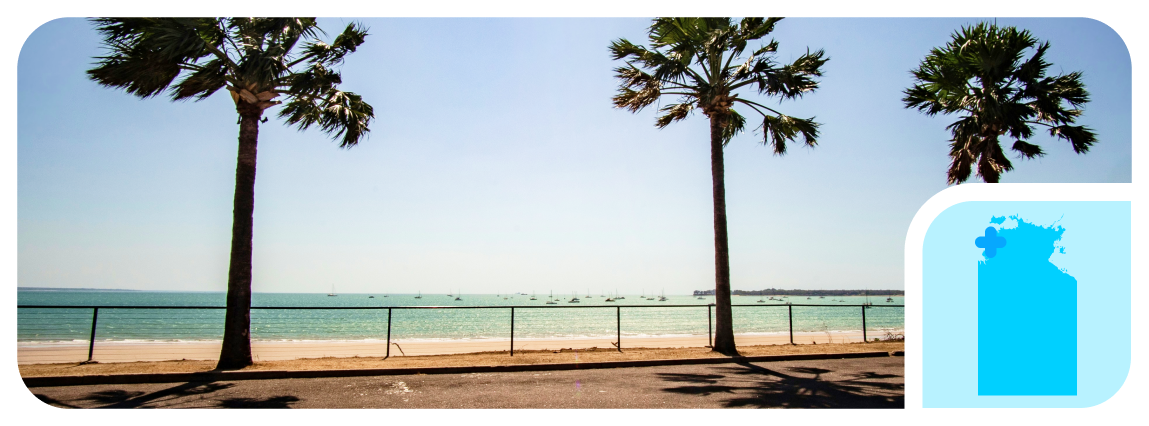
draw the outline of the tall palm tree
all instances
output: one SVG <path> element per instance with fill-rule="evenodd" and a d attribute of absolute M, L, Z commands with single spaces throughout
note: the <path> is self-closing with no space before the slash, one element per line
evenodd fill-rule
<path fill-rule="evenodd" d="M 752 50 L 747 58 L 742 57 L 748 43 L 758 40 L 770 33 L 781 18 L 746 18 L 737 23 L 729 18 L 658 18 L 653 20 L 648 32 L 650 47 L 636 45 L 625 39 L 613 41 L 609 48 L 614 60 L 625 60 L 626 65 L 613 69 L 621 84 L 613 101 L 615 107 L 638 112 L 665 96 L 677 97 L 676 102 L 661 106 L 655 125 L 660 129 L 685 118 L 697 109 L 709 118 L 715 243 L 716 302 L 716 331 L 713 350 L 728 355 L 737 355 L 732 324 L 729 261 L 724 185 L 723 147 L 737 134 L 744 130 L 746 118 L 732 108 L 739 103 L 760 115 L 763 144 L 771 147 L 776 155 L 785 155 L 788 143 L 800 138 L 806 146 L 815 147 L 819 124 L 810 119 L 791 117 L 738 93 L 738 89 L 755 90 L 761 95 L 793 100 L 817 89 L 822 65 L 828 60 L 821 49 L 812 53 L 808 50 L 791 64 L 779 64 L 773 59 L 779 44 L 773 40 Z"/>
<path fill-rule="evenodd" d="M 999 137 L 1014 139 L 1012 149 L 1021 158 L 1031 159 L 1045 154 L 1041 147 L 1028 141 L 1034 136 L 1033 125 L 1044 126 L 1049 135 L 1068 141 L 1076 153 L 1084 155 L 1097 140 L 1092 129 L 1072 125 L 1082 112 L 1080 108 L 1090 100 L 1079 71 L 1047 78 L 1046 70 L 1052 65 L 1043 58 L 1051 44 L 1040 42 L 1027 31 L 983 22 L 956 32 L 944 47 L 933 49 L 913 72 L 917 84 L 904 91 L 905 108 L 915 108 L 929 116 L 960 113 L 962 118 L 946 127 L 951 131 L 950 152 L 951 163 L 947 173 L 947 184 L 959 184 L 968 180 L 975 163 L 978 176 L 988 183 L 997 183 L 1002 173 L 1014 169 L 1001 146 Z M 1025 59 L 1026 53 L 1031 51 L 1032 55 Z"/>
<path fill-rule="evenodd" d="M 229 92 L 239 118 L 238 152 L 226 313 L 223 344 L 217 369 L 233 369 L 251 365 L 250 329 L 252 238 L 258 130 L 264 110 L 286 102 L 277 115 L 301 131 L 315 125 L 339 141 L 342 148 L 353 147 L 367 135 L 374 110 L 356 94 L 337 90 L 342 76 L 333 68 L 365 41 L 366 29 L 356 23 L 349 24 L 330 44 L 319 40 L 321 32 L 314 18 L 103 18 L 93 20 L 109 55 L 98 57 L 98 65 L 87 71 L 89 78 L 104 86 L 123 89 L 130 94 L 146 99 L 167 92 L 173 100 L 204 100 L 225 87 Z"/>

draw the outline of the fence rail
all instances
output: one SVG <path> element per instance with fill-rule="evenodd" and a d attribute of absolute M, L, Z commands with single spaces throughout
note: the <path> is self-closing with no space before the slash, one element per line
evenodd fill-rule
<path fill-rule="evenodd" d="M 387 310 L 387 352 L 385 358 L 389 358 L 390 354 L 392 327 L 392 314 L 394 310 L 457 310 L 480 309 L 510 310 L 510 356 L 514 356 L 515 309 L 614 309 L 616 313 L 616 346 L 618 351 L 622 352 L 621 331 L 621 312 L 623 308 L 631 309 L 658 308 L 707 308 L 708 327 L 708 343 L 713 346 L 713 309 L 715 303 L 705 305 L 691 304 L 661 305 L 586 305 L 572 306 L 568 305 L 546 306 L 525 305 L 503 306 L 378 306 L 356 307 L 301 307 L 295 306 L 273 307 L 251 307 L 251 311 L 290 310 L 336 311 L 351 310 L 360 311 L 377 310 Z M 142 306 L 102 305 L 98 306 L 86 305 L 18 305 L 17 309 L 73 309 L 92 310 L 87 363 L 92 361 L 97 332 L 99 310 L 226 310 L 225 306 Z M 787 307 L 787 312 L 790 343 L 794 344 L 793 317 L 793 307 L 861 308 L 861 317 L 863 342 L 867 342 L 866 309 L 873 308 L 904 308 L 905 305 L 875 304 L 786 304 L 731 304 L 732 307 L 776 308 Z"/>

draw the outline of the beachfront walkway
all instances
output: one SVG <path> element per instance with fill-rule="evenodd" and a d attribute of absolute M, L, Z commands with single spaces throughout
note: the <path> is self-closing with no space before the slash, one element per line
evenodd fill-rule
<path fill-rule="evenodd" d="M 43 401 L 58 407 L 188 408 L 195 407 L 360 408 L 796 408 L 866 408 L 871 407 L 904 408 L 904 357 L 891 357 L 736 364 L 696 365 L 564 371 L 268 380 L 198 383 L 40 387 L 28 389 Z"/>

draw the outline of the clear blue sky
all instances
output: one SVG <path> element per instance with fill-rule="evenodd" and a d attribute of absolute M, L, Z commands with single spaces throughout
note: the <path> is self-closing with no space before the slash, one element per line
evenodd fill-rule
<path fill-rule="evenodd" d="M 701 114 L 662 130 L 654 128 L 654 108 L 635 114 L 610 107 L 616 83 L 606 45 L 620 36 L 644 44 L 647 19 L 362 19 L 372 34 L 343 67 L 344 89 L 361 94 L 377 111 L 370 140 L 344 151 L 317 130 L 299 132 L 274 118 L 261 127 L 255 218 L 254 290 L 258 292 L 327 292 L 334 283 L 340 292 L 493 292 L 658 291 L 674 294 L 713 288 L 713 246 L 707 121 Z M 225 93 L 201 102 L 173 103 L 163 98 L 143 100 L 86 81 L 84 72 L 101 52 L 91 24 L 77 18 L 45 23 L 25 41 L 18 65 L 18 285 L 29 286 L 225 291 L 237 133 L 235 110 Z M 976 19 L 786 19 L 775 30 L 782 62 L 819 47 L 831 57 L 819 92 L 779 107 L 791 116 L 816 116 L 823 125 L 818 147 L 775 157 L 753 132 L 737 137 L 726 150 L 726 181 L 733 288 L 903 289 L 903 245 L 908 224 L 921 204 L 945 186 L 949 117 L 929 118 L 901 106 L 901 90 L 913 84 L 909 72 L 932 47 L 944 44 L 955 29 Z M 1084 19 L 998 19 L 998 25 L 1018 25 L 1053 44 L 1048 56 L 1054 72 L 1082 71 L 1092 98 L 1080 122 L 1097 130 L 1100 141 L 1087 155 L 1075 155 L 1064 141 L 1034 138 L 1049 154 L 1040 160 L 1018 161 L 1002 182 L 1131 182 L 1131 72 L 1129 55 L 1121 38 L 1102 22 Z M 320 24 L 333 35 L 349 20 L 323 19 Z"/>

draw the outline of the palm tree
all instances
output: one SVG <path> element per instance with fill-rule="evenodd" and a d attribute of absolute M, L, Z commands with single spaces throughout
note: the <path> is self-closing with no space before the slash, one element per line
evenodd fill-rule
<path fill-rule="evenodd" d="M 771 147 L 776 155 L 786 154 L 788 142 L 793 142 L 800 136 L 806 146 L 815 147 L 819 124 L 810 119 L 794 118 L 737 93 L 739 89 L 756 89 L 760 95 L 785 99 L 798 98 L 819 88 L 815 77 L 822 76 L 821 67 L 828 59 L 821 50 L 812 53 L 808 50 L 791 64 L 781 65 L 773 59 L 779 43 L 772 41 L 756 48 L 743 60 L 742 55 L 750 42 L 760 39 L 770 33 L 781 18 L 745 18 L 736 24 L 729 18 L 659 18 L 653 20 L 648 32 L 650 48 L 622 39 L 612 42 L 609 48 L 614 60 L 626 60 L 626 65 L 613 69 L 621 83 L 613 102 L 615 107 L 638 112 L 665 96 L 677 96 L 676 102 L 661 107 L 655 125 L 661 129 L 673 122 L 686 119 L 696 108 L 709 118 L 714 220 L 716 280 L 716 331 L 713 350 L 728 355 L 737 355 L 733 332 L 730 293 L 730 281 L 724 185 L 723 147 L 737 134 L 744 130 L 746 118 L 732 108 L 738 103 L 761 115 L 762 143 Z"/>
<path fill-rule="evenodd" d="M 1051 64 L 1043 59 L 1051 44 L 1036 39 L 1027 31 L 982 22 L 954 33 L 951 41 L 941 48 L 934 48 L 913 73 L 917 84 L 903 92 L 905 107 L 917 109 L 927 115 L 962 113 L 961 118 L 947 127 L 951 131 L 950 152 L 951 163 L 947 173 L 947 184 L 959 184 L 968 180 L 975 163 L 978 176 L 988 183 L 997 183 L 1002 173 L 1013 169 L 998 140 L 1004 136 L 1014 140 L 1012 148 L 1020 158 L 1031 159 L 1045 154 L 1041 147 L 1028 141 L 1034 136 L 1033 125 L 1045 126 L 1050 136 L 1067 140 L 1077 154 L 1085 154 L 1097 140 L 1092 129 L 1072 125 L 1082 112 L 1081 107 L 1090 100 L 1081 78 L 1083 73 L 1077 72 L 1051 77 L 1044 75 Z M 1030 58 L 1024 59 L 1028 49 L 1033 49 Z"/>
<path fill-rule="evenodd" d="M 87 71 L 89 77 L 103 86 L 122 89 L 133 95 L 146 99 L 167 92 L 173 100 L 204 100 L 225 87 L 234 102 L 239 119 L 239 140 L 224 338 L 217 369 L 241 368 L 252 364 L 249 330 L 250 326 L 252 237 L 258 130 L 264 110 L 286 101 L 278 116 L 301 131 L 315 125 L 340 141 L 340 147 L 351 148 L 368 134 L 373 108 L 354 93 L 336 90 L 342 76 L 333 68 L 365 41 L 366 29 L 356 23 L 351 24 L 329 44 L 319 40 L 320 31 L 314 18 L 103 18 L 93 20 L 109 55 L 100 57 L 97 66 Z"/>

